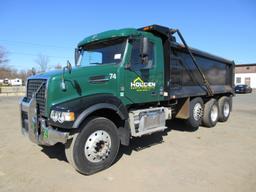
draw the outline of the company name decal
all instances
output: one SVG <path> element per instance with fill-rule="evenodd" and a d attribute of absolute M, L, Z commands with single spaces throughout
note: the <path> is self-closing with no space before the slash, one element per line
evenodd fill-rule
<path fill-rule="evenodd" d="M 130 86 L 132 90 L 141 91 L 148 91 L 152 90 L 156 87 L 156 83 L 154 82 L 145 82 L 139 77 L 138 77 L 132 82 L 131 82 Z"/>

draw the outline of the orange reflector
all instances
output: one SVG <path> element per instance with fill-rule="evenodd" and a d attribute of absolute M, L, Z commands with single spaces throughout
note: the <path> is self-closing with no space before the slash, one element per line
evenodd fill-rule
<path fill-rule="evenodd" d="M 75 119 L 75 113 L 73 112 L 69 112 L 70 121 L 74 121 Z"/>

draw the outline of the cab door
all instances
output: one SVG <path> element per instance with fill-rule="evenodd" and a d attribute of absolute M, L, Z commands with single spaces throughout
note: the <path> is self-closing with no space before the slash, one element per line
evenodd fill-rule
<path fill-rule="evenodd" d="M 159 76 L 158 78 L 157 62 L 156 64 L 157 59 L 155 43 L 152 39 L 141 40 L 144 38 L 137 38 L 128 43 L 131 45 L 130 58 L 124 74 L 125 78 L 125 87 L 124 96 L 132 103 L 139 103 L 154 102 L 158 101 L 163 88 L 162 87 Z M 142 53 L 143 43 L 147 43 L 147 53 Z"/>

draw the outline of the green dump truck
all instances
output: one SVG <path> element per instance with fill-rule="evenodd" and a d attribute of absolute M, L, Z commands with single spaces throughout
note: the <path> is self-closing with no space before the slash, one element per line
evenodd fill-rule
<path fill-rule="evenodd" d="M 167 129 L 165 121 L 177 118 L 182 119 L 192 128 L 197 128 L 201 125 L 209 127 L 215 126 L 218 121 L 223 122 L 229 118 L 232 106 L 234 67 L 234 62 L 193 48 L 188 47 L 181 33 L 177 30 L 157 25 L 153 25 L 137 29 L 129 28 L 117 30 L 111 30 L 87 37 L 80 42 L 75 50 L 75 67 L 72 68 L 70 63 L 60 71 L 55 71 L 36 75 L 27 79 L 26 95 L 20 102 L 22 133 L 35 143 L 50 146 L 59 143 L 65 144 L 65 151 L 67 159 L 75 169 L 84 174 L 91 174 L 109 167 L 114 161 L 118 153 L 120 144 L 128 146 L 132 138 L 150 134 Z M 180 43 L 175 39 L 179 37 Z"/>

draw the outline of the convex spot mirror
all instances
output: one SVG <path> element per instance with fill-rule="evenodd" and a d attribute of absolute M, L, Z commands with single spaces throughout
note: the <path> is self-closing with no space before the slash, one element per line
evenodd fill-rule
<path fill-rule="evenodd" d="M 63 67 L 62 77 L 60 85 L 61 88 L 64 92 L 66 90 L 65 77 L 64 78 L 65 73 L 65 69 L 67 69 L 68 72 L 71 73 L 72 67 L 71 63 L 69 61 L 68 59 L 67 64 L 65 67 Z"/>
<path fill-rule="evenodd" d="M 72 69 L 72 66 L 70 62 L 69 61 L 68 59 L 66 67 L 69 73 L 71 73 Z"/>

